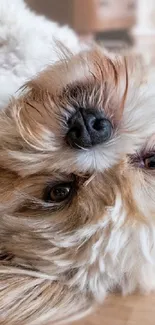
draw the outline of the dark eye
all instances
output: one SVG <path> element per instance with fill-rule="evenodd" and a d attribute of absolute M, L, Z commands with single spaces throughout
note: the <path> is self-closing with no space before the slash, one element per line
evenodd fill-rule
<path fill-rule="evenodd" d="M 72 192 L 73 188 L 73 184 L 71 183 L 61 183 L 63 184 L 58 184 L 52 187 L 47 187 L 45 191 L 44 200 L 47 202 L 61 202 L 65 200 L 69 197 Z"/>
<path fill-rule="evenodd" d="M 145 168 L 150 169 L 155 169 L 155 155 L 152 155 L 152 156 L 145 158 L 144 161 Z"/>

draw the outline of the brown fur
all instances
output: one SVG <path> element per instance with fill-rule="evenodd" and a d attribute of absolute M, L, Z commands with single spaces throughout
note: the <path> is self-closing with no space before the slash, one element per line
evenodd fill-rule
<path fill-rule="evenodd" d="M 100 110 L 104 109 L 106 117 L 111 120 L 115 133 L 120 126 L 128 90 L 128 77 L 129 69 L 127 59 L 117 60 L 110 59 L 97 49 L 93 51 L 76 56 L 48 68 L 37 77 L 26 85 L 20 98 L 11 102 L 8 108 L 1 113 L 0 118 L 0 262 L 0 324 L 7 325 L 30 325 L 49 324 L 64 320 L 87 311 L 95 303 L 97 294 L 91 285 L 91 279 L 98 274 L 101 282 L 100 271 L 98 267 L 98 261 L 90 262 L 92 252 L 91 248 L 102 235 L 102 230 L 97 228 L 99 223 L 107 213 L 107 209 L 115 204 L 118 187 L 122 194 L 124 206 L 131 222 L 130 214 L 134 220 L 139 221 L 141 215 L 134 201 L 131 185 L 134 179 L 133 170 L 128 168 L 128 160 L 122 155 L 116 165 L 102 173 L 87 170 L 87 173 L 78 167 L 74 158 L 77 154 L 76 150 L 69 148 L 65 141 L 67 129 L 67 119 L 79 106 L 96 107 Z M 74 173 L 76 188 L 76 192 L 71 201 L 66 204 L 58 204 L 46 203 L 43 199 L 43 193 L 47 183 L 66 182 L 72 178 Z M 106 231 L 108 237 L 113 226 L 111 222 Z M 120 79 L 124 86 L 120 90 Z"/>

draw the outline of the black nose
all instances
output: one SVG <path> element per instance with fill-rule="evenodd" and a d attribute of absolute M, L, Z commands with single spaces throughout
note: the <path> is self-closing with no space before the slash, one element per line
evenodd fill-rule
<path fill-rule="evenodd" d="M 109 120 L 105 118 L 104 114 L 98 110 L 94 109 L 79 109 L 69 120 L 68 124 L 69 130 L 67 134 L 67 142 L 71 147 L 80 148 L 80 149 L 85 148 L 89 148 L 98 144 L 104 143 L 105 142 L 110 138 L 112 131 L 112 125 Z"/>

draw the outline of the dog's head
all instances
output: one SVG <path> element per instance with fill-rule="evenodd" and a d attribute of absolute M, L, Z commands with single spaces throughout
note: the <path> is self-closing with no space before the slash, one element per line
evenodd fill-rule
<path fill-rule="evenodd" d="M 155 124 L 154 107 L 154 100 L 146 83 L 145 76 L 138 63 L 131 58 L 123 57 L 114 57 L 104 54 L 99 48 L 66 59 L 47 69 L 27 84 L 18 100 L 14 100 L 0 115 L 0 279 L 0 320 L 7 324 L 48 324 L 88 310 L 94 300 L 102 300 L 109 284 L 106 257 L 111 262 L 111 250 L 117 255 L 123 244 L 112 246 L 111 234 L 115 228 L 123 227 L 127 223 L 132 224 L 146 222 L 154 215 L 155 168 L 154 129 Z M 114 278 L 109 274 L 111 285 L 117 285 Z"/>

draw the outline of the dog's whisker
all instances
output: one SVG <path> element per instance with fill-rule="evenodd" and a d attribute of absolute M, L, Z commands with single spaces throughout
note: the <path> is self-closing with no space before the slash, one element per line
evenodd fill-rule
<path fill-rule="evenodd" d="M 90 182 L 96 177 L 96 173 L 94 173 L 84 182 L 83 186 L 86 187 L 87 187 Z"/>

